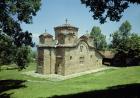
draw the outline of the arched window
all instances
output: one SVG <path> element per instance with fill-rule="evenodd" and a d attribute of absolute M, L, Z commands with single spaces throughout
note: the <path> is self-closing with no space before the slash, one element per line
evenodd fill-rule
<path fill-rule="evenodd" d="M 70 56 L 70 60 L 72 60 L 72 56 Z"/>
<path fill-rule="evenodd" d="M 90 58 L 92 58 L 92 55 L 90 55 Z"/>
<path fill-rule="evenodd" d="M 80 57 L 79 58 L 79 63 L 82 64 L 84 63 L 84 56 Z"/>
<path fill-rule="evenodd" d="M 81 44 L 80 48 L 80 52 L 84 51 L 83 50 L 83 46 Z"/>

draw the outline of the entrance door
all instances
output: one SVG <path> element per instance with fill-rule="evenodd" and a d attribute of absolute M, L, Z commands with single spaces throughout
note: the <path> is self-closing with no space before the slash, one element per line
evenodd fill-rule
<path fill-rule="evenodd" d="M 62 65 L 60 64 L 58 64 L 57 74 L 61 75 L 62 73 Z"/>
<path fill-rule="evenodd" d="M 62 59 L 57 59 L 55 67 L 55 74 L 57 74 L 62 75 L 63 68 L 62 67 Z"/>
<path fill-rule="evenodd" d="M 57 64 L 55 68 L 55 74 L 63 75 L 62 74 L 62 65 L 61 64 Z"/>
<path fill-rule="evenodd" d="M 64 65 L 63 67 L 64 63 L 63 65 L 63 59 L 62 58 L 58 58 L 56 59 L 55 70 L 55 74 L 56 74 L 62 75 L 63 73 L 64 68 L 63 70 Z"/>

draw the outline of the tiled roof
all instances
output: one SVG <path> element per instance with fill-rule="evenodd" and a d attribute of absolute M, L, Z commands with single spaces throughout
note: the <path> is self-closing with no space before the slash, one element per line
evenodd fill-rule
<path fill-rule="evenodd" d="M 46 33 L 41 34 L 39 37 L 43 36 L 46 37 L 54 37 L 52 35 L 46 32 Z"/>
<path fill-rule="evenodd" d="M 65 24 L 55 27 L 55 29 L 58 28 L 71 28 L 78 29 L 78 28 L 69 24 Z"/>
<path fill-rule="evenodd" d="M 113 58 L 115 55 L 115 53 L 111 51 L 100 51 L 101 54 L 104 55 L 105 58 Z"/>

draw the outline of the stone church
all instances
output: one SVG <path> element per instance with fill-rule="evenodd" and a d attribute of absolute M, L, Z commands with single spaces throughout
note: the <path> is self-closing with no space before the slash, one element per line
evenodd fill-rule
<path fill-rule="evenodd" d="M 55 27 L 54 28 L 55 34 L 55 38 L 50 34 L 45 32 L 45 33 L 40 35 L 39 38 L 40 43 L 37 46 L 38 55 L 37 62 L 37 73 L 44 74 L 52 74 L 67 75 L 82 72 L 90 70 L 98 69 L 98 68 L 102 67 L 102 63 L 103 55 L 95 49 L 95 48 L 93 44 L 93 37 L 88 34 L 86 34 L 78 38 L 78 28 L 71 25 L 66 22 L 65 24 Z"/>

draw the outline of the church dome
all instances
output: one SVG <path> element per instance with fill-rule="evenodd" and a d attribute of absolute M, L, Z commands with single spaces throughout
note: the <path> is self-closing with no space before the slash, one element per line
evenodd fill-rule
<path fill-rule="evenodd" d="M 54 26 L 55 35 L 55 39 L 58 40 L 58 43 L 63 44 L 73 44 L 74 42 L 78 37 L 78 28 L 69 24 L 68 22 L 67 24 L 67 20 L 66 18 L 66 23 L 62 25 L 55 27 Z"/>
<path fill-rule="evenodd" d="M 50 34 L 46 32 L 42 34 L 38 37 L 49 37 L 51 38 L 54 37 Z"/>
<path fill-rule="evenodd" d="M 69 24 L 65 24 L 58 26 L 53 29 L 72 29 L 78 31 L 78 28 Z"/>

